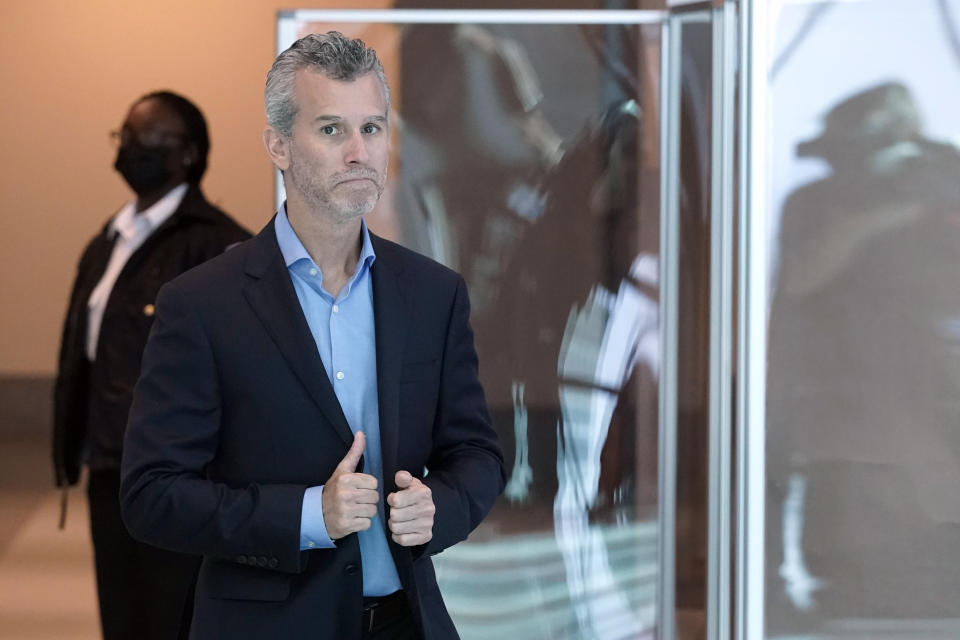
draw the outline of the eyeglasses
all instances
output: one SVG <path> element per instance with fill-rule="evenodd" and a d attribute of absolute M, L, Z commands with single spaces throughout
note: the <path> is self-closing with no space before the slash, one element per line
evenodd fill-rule
<path fill-rule="evenodd" d="M 114 130 L 109 132 L 109 137 L 113 146 L 117 147 L 125 145 L 131 142 L 147 148 L 153 147 L 170 146 L 181 141 L 186 137 L 185 133 L 173 131 L 167 131 L 159 129 L 152 129 L 136 132 L 129 129 L 124 129 L 120 130 Z"/>

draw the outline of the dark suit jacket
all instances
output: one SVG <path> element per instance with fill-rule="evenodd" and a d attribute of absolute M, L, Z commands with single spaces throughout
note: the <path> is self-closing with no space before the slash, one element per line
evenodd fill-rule
<path fill-rule="evenodd" d="M 300 552 L 298 537 L 304 489 L 327 482 L 353 438 L 332 389 L 294 291 L 271 223 L 256 237 L 163 287 L 157 303 L 157 320 L 145 352 L 142 374 L 134 395 L 122 468 L 121 506 L 132 535 L 154 545 L 205 556 L 198 583 L 192 638 L 300 638 L 359 639 L 362 598 L 361 558 L 356 534 L 338 540 L 336 548 Z M 429 640 L 458 637 L 438 591 L 430 556 L 466 538 L 488 512 L 505 484 L 502 455 L 490 422 L 478 376 L 465 283 L 457 274 L 394 243 L 372 236 L 376 259 L 372 267 L 380 422 L 384 481 L 380 499 L 395 490 L 395 471 L 407 470 L 431 487 L 436 510 L 432 541 L 420 547 L 406 549 L 390 543 L 401 581 L 412 600 L 415 617 Z"/>
<path fill-rule="evenodd" d="M 88 244 L 80 260 L 64 325 L 54 397 L 53 463 L 58 486 L 72 485 L 78 481 L 84 448 L 92 455 L 91 466 L 119 469 L 123 439 L 134 386 L 140 373 L 140 360 L 153 320 L 154 303 L 161 285 L 191 268 L 221 253 L 230 245 L 249 238 L 250 234 L 219 209 L 207 202 L 198 186 L 190 186 L 177 210 L 131 255 L 116 281 L 103 314 L 96 362 L 91 365 L 86 356 L 88 298 L 106 270 L 115 242 L 109 233 L 109 222 Z"/>

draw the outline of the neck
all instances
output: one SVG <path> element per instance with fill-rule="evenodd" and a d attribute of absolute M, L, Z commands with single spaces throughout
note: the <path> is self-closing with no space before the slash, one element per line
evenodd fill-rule
<path fill-rule="evenodd" d="M 324 287 L 334 296 L 353 274 L 359 259 L 362 244 L 361 229 L 361 217 L 355 217 L 345 221 L 337 221 L 325 212 L 313 211 L 288 193 L 287 214 L 289 222 L 310 256 L 320 269 L 323 275 Z"/>

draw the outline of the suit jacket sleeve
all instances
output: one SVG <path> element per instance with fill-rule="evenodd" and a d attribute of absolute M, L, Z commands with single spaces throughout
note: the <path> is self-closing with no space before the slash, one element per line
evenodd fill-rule
<path fill-rule="evenodd" d="M 197 313 L 174 283 L 163 286 L 158 296 L 155 322 L 145 350 L 141 375 L 136 387 L 124 444 L 120 498 L 123 520 L 133 536 L 147 543 L 172 550 L 246 562 L 248 557 L 263 558 L 270 568 L 295 574 L 303 569 L 299 540 L 300 511 L 305 486 L 290 484 L 252 484 L 234 487 L 208 478 L 205 470 L 216 455 L 221 434 L 221 399 L 215 355 Z"/>
<path fill-rule="evenodd" d="M 86 300 L 82 299 L 87 290 L 82 285 L 85 275 L 89 276 L 93 241 L 87 246 L 80 260 L 70 296 L 63 328 L 58 363 L 58 368 L 53 391 L 53 423 L 52 454 L 56 486 L 61 487 L 76 485 L 80 475 L 82 443 L 86 434 L 88 367 L 85 354 L 86 338 Z"/>
<path fill-rule="evenodd" d="M 505 485 L 505 473 L 502 454 L 491 421 L 478 375 L 478 362 L 469 320 L 470 308 L 465 283 L 460 278 L 456 290 L 444 350 L 438 407 L 433 432 L 433 449 L 427 466 L 429 471 L 424 481 L 431 489 L 436 510 L 433 537 L 428 543 L 414 549 L 414 556 L 437 553 L 465 539 L 489 512 Z"/>

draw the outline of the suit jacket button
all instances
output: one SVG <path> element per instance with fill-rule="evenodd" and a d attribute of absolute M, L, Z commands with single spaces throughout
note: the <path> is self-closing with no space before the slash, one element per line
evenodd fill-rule
<path fill-rule="evenodd" d="M 247 562 L 248 564 L 256 566 L 257 562 L 257 557 L 252 555 L 247 557 Z"/>
<path fill-rule="evenodd" d="M 235 558 L 235 562 L 242 564 L 246 564 L 247 560 L 246 556 L 240 555 Z"/>
<path fill-rule="evenodd" d="M 278 560 L 275 558 L 270 558 L 268 562 L 268 567 L 272 569 L 276 568 L 278 565 Z"/>
<path fill-rule="evenodd" d="M 268 561 L 266 557 L 261 556 L 257 558 L 257 565 L 262 568 L 266 568 Z"/>
<path fill-rule="evenodd" d="M 349 575 L 353 575 L 357 573 L 359 569 L 358 565 L 354 563 L 348 563 L 344 568 L 344 572 Z"/>

